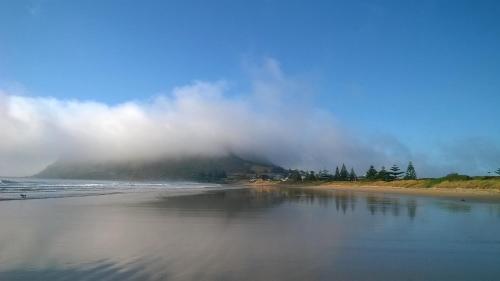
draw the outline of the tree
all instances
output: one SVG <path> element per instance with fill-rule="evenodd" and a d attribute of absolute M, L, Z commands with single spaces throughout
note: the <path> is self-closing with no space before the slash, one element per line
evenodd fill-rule
<path fill-rule="evenodd" d="M 407 168 L 404 178 L 406 180 L 413 180 L 417 179 L 417 177 L 415 169 L 411 161 L 410 161 Z"/>
<path fill-rule="evenodd" d="M 382 166 L 380 171 L 379 171 L 377 175 L 377 179 L 386 181 L 390 181 L 390 173 L 387 171 L 386 170 L 384 166 Z"/>
<path fill-rule="evenodd" d="M 373 165 L 371 165 L 369 169 L 366 173 L 366 179 L 370 180 L 374 180 L 377 179 L 377 175 L 378 173 L 376 169 L 375 169 Z"/>
<path fill-rule="evenodd" d="M 391 180 L 395 180 L 400 178 L 401 174 L 405 173 L 401 171 L 399 167 L 395 164 L 390 168 L 389 177 Z"/>
<path fill-rule="evenodd" d="M 334 176 L 334 180 L 336 181 L 340 180 L 340 174 L 338 166 L 337 165 Z"/>
<path fill-rule="evenodd" d="M 349 177 L 349 174 L 344 164 L 343 163 L 340 171 L 340 180 L 345 181 L 347 181 Z"/>
<path fill-rule="evenodd" d="M 317 179 L 314 171 L 310 171 L 310 172 L 306 174 L 306 181 L 315 181 Z"/>
<path fill-rule="evenodd" d="M 349 175 L 349 180 L 351 181 L 355 181 L 357 180 L 357 176 L 356 173 L 355 173 L 353 168 L 351 168 Z"/>
<path fill-rule="evenodd" d="M 290 181 L 295 182 L 301 182 L 302 180 L 302 178 L 300 172 L 297 170 L 291 170 L 289 175 L 288 178 Z"/>
<path fill-rule="evenodd" d="M 334 177 L 326 170 L 322 170 L 318 173 L 317 178 L 319 180 L 330 180 Z"/>

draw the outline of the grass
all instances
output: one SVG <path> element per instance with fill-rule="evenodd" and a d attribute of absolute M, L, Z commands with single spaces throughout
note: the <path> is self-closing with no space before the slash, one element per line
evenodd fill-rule
<path fill-rule="evenodd" d="M 445 178 L 428 179 L 408 180 L 398 180 L 386 182 L 387 181 L 360 181 L 355 183 L 349 182 L 343 183 L 349 185 L 359 185 L 382 186 L 392 186 L 410 188 L 450 188 L 473 189 L 500 189 L 500 178 L 477 178 L 463 179 L 457 180 L 449 179 Z"/>
<path fill-rule="evenodd" d="M 500 190 L 500 177 L 471 177 L 455 174 L 451 174 L 441 178 L 435 178 L 411 180 L 378 181 L 361 180 L 353 182 L 349 181 L 317 181 L 292 183 L 288 182 L 284 183 L 276 181 L 264 181 L 260 180 L 254 183 L 254 185 L 265 184 L 279 185 L 283 184 L 288 185 L 312 186 L 324 184 L 331 184 L 345 186 L 371 186 L 392 187 L 415 188 L 432 188 L 455 189 L 469 189 L 492 190 Z"/>

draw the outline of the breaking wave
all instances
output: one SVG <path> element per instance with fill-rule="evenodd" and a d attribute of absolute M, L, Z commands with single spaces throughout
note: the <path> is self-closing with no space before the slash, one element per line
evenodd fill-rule
<path fill-rule="evenodd" d="M 76 197 L 84 196 L 105 195 L 124 193 L 151 191 L 191 189 L 217 188 L 222 185 L 216 184 L 189 182 L 139 182 L 117 181 L 70 180 L 52 180 L 25 178 L 20 179 L 0 179 L 0 200 L 11 200 L 30 199 L 53 198 Z"/>

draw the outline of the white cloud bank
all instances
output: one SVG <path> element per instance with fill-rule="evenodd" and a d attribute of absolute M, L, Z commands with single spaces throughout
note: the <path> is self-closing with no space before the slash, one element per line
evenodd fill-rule
<path fill-rule="evenodd" d="M 368 146 L 346 129 L 341 128 L 329 113 L 321 111 L 308 103 L 307 89 L 292 79 L 286 78 L 276 61 L 269 59 L 254 73 L 252 81 L 252 93 L 243 95 L 228 95 L 228 85 L 224 82 L 196 82 L 173 89 L 170 94 L 157 97 L 148 102 L 138 102 L 132 101 L 112 106 L 97 102 L 21 96 L 0 91 L 0 175 L 20 176 L 34 174 L 55 160 L 62 158 L 93 159 L 147 159 L 159 157 L 173 157 L 191 155 L 223 155 L 234 153 L 244 157 L 263 158 L 284 167 L 318 169 L 326 168 L 331 169 L 343 162 L 362 172 L 371 164 L 390 165 L 394 159 L 404 163 L 411 159 L 411 153 L 395 139 L 383 139 Z"/>

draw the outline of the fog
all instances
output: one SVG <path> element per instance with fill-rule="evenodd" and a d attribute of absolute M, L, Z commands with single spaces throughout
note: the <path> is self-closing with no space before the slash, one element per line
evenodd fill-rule
<path fill-rule="evenodd" d="M 335 119 L 333 114 L 318 107 L 310 100 L 313 93 L 305 84 L 286 76 L 275 60 L 270 59 L 256 68 L 249 75 L 251 87 L 248 93 L 235 93 L 230 83 L 225 81 L 195 81 L 144 101 L 130 101 L 114 105 L 94 101 L 64 100 L 47 97 L 19 95 L 5 91 L 0 91 L 0 175 L 23 176 L 34 174 L 58 159 L 95 160 L 112 160 L 149 159 L 200 155 L 205 156 L 222 156 L 232 153 L 244 158 L 261 159 L 289 168 L 318 169 L 332 169 L 343 162 L 362 173 L 371 163 L 378 166 L 396 163 L 404 165 L 411 159 L 424 169 L 429 169 L 422 156 L 415 156 L 394 137 L 370 139 L 370 146 L 359 133 L 347 129 Z"/>

